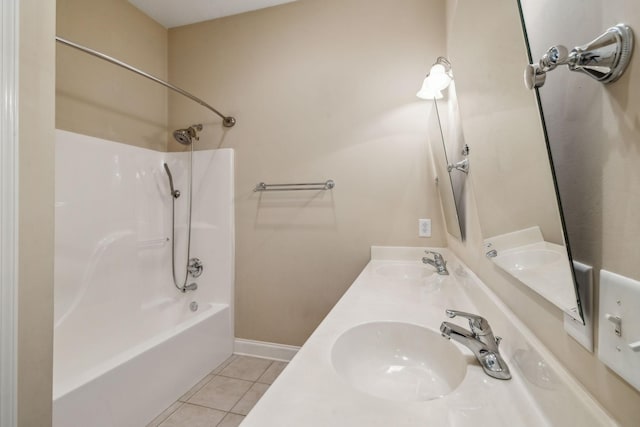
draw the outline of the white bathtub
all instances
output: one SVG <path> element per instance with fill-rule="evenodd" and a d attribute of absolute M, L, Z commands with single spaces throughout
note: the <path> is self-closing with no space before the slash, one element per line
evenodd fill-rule
<path fill-rule="evenodd" d="M 72 363 L 78 360 L 73 354 L 78 349 L 68 348 L 69 356 L 57 354 L 70 362 L 57 367 L 56 375 L 61 379 L 54 387 L 53 425 L 57 427 L 143 427 L 228 357 L 232 353 L 233 341 L 229 333 L 231 322 L 229 305 L 207 304 L 191 316 L 185 316 L 182 322 L 148 340 L 137 344 L 119 353 L 100 358 L 100 348 L 96 348 L 79 358 L 80 369 Z M 98 343 L 107 348 L 114 337 L 106 337 Z"/>
<path fill-rule="evenodd" d="M 233 277 L 234 273 L 233 216 L 233 150 L 208 150 L 195 153 L 192 248 L 191 255 L 202 259 L 205 268 L 201 277 L 189 280 L 199 283 L 197 291 L 182 293 L 173 286 L 171 265 L 171 199 L 163 163 L 169 163 L 177 188 L 186 196 L 186 169 L 188 158 L 185 153 L 162 153 L 57 130 L 56 153 L 56 233 L 53 427 L 143 427 L 229 356 L 233 349 Z M 176 260 L 184 259 L 187 197 L 182 197 L 177 203 Z M 178 277 L 183 277 L 185 267 L 179 263 Z M 200 306 L 195 312 L 190 307 L 192 301 Z"/>

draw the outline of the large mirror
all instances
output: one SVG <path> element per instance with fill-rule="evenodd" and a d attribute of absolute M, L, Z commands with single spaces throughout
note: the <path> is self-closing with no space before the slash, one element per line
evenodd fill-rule
<path fill-rule="evenodd" d="M 514 0 L 488 0 L 490 4 L 486 2 L 464 2 L 464 7 L 452 6 L 449 25 L 449 57 L 455 68 L 455 79 L 457 84 L 461 118 L 466 141 L 470 148 L 469 160 L 471 166 L 469 175 L 474 190 L 484 243 L 483 251 L 495 264 L 497 270 L 522 282 L 577 320 L 582 321 L 582 312 L 571 265 L 553 174 L 535 95 L 524 86 L 522 77 L 523 65 L 529 61 L 520 19 L 518 3 Z"/>
<path fill-rule="evenodd" d="M 632 219 L 637 203 L 637 191 L 633 190 L 633 180 L 625 169 L 625 158 L 630 152 L 624 152 L 630 147 L 625 142 L 636 139 L 632 135 L 637 125 L 624 119 L 629 98 L 633 90 L 629 88 L 629 68 L 625 77 L 625 65 L 619 68 L 615 83 L 606 85 L 584 74 L 569 71 L 568 67 L 561 66 L 547 75 L 542 86 L 535 90 L 547 137 L 547 142 L 554 171 L 565 224 L 566 238 L 575 270 L 574 275 L 581 282 L 580 271 L 583 267 L 582 262 L 598 266 L 603 257 L 603 236 L 610 230 L 604 230 L 604 211 L 612 224 L 638 224 Z M 590 42 L 607 30 L 620 23 L 620 10 L 608 7 L 600 0 L 567 0 L 560 9 L 550 0 L 519 0 L 530 63 L 537 64 L 551 46 L 565 45 L 569 51 L 576 46 L 612 49 L 614 45 L 603 43 L 595 45 Z M 615 236 L 614 251 L 619 254 L 614 265 L 622 270 L 622 265 L 635 263 L 635 242 L 619 231 Z M 583 55 L 598 58 L 585 48 Z M 599 72 L 607 71 L 607 67 L 600 67 Z M 550 7 L 554 7 L 554 13 L 548 13 Z M 627 235 L 635 235 L 630 229 Z"/>
<path fill-rule="evenodd" d="M 597 101 L 601 96 L 603 85 L 587 77 L 560 68 L 547 76 L 544 86 L 532 93 L 537 92 L 549 138 L 549 147 L 554 164 L 554 168 L 572 254 L 577 259 L 594 259 L 592 251 L 599 249 L 588 242 L 597 241 L 592 234 L 602 232 L 597 228 L 585 226 L 584 220 L 593 214 L 591 206 L 598 206 L 602 176 L 594 162 L 600 163 L 601 143 L 607 137 L 595 138 L 591 136 L 603 133 L 601 123 L 602 103 Z M 563 44 L 571 48 L 589 41 L 606 28 L 601 17 L 602 11 L 601 7 L 584 7 L 582 1 L 578 2 L 582 6 L 574 9 L 581 14 L 574 19 L 580 25 L 567 25 L 567 17 L 562 14 L 543 13 L 549 2 L 537 0 L 520 0 L 528 42 L 529 62 L 537 62 L 551 45 Z"/>
<path fill-rule="evenodd" d="M 454 81 L 452 81 L 446 90 L 442 91 L 441 98 L 432 98 L 433 104 L 430 114 L 429 137 L 434 167 L 437 175 L 436 180 L 446 226 L 447 232 L 462 242 L 465 238 L 465 224 L 466 212 L 464 192 L 468 174 L 459 168 L 457 169 L 453 166 L 467 160 L 466 144 L 461 126 Z"/>

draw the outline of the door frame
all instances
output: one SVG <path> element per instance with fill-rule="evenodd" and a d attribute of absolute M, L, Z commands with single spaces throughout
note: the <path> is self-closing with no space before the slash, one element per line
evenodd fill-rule
<path fill-rule="evenodd" d="M 19 55 L 19 0 L 2 0 L 0 7 L 0 426 L 17 427 L 17 372 L 18 306 L 18 150 L 19 137 L 18 133 Z"/>

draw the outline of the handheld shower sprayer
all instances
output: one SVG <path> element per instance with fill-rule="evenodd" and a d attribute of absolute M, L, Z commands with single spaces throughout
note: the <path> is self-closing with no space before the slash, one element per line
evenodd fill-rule
<path fill-rule="evenodd" d="M 180 197 L 180 191 L 174 189 L 173 178 L 167 163 L 165 161 L 164 166 L 164 168 L 168 176 L 170 187 L 171 192 L 170 194 L 176 199 Z"/>
<path fill-rule="evenodd" d="M 171 250 L 172 268 L 172 276 L 175 287 L 181 292 L 193 291 L 197 290 L 198 286 L 195 282 L 187 284 L 188 276 L 197 277 L 202 274 L 203 266 L 202 262 L 197 258 L 191 258 L 192 204 L 193 178 L 193 140 L 199 140 L 198 134 L 203 128 L 202 124 L 194 124 L 185 129 L 178 129 L 172 133 L 177 142 L 189 146 L 190 150 L 188 174 L 188 209 L 187 252 L 187 263 L 182 281 L 179 280 L 176 273 L 176 262 L 175 255 L 176 249 L 175 238 L 176 220 L 175 222 L 176 199 L 180 197 L 180 192 L 174 188 L 173 177 L 166 161 L 163 165 L 169 179 L 170 193 L 173 198 L 172 203 L 172 232 L 171 236 L 172 246 Z"/>

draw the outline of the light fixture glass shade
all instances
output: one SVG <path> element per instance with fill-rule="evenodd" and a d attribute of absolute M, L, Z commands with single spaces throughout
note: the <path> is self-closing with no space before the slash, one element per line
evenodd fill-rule
<path fill-rule="evenodd" d="M 451 83 L 453 79 L 450 62 L 444 57 L 438 57 L 436 61 L 432 66 L 424 81 L 420 90 L 416 95 L 422 99 L 441 99 L 443 96 L 442 91 L 446 89 Z"/>
<path fill-rule="evenodd" d="M 431 86 L 429 80 L 428 82 L 429 77 L 428 76 L 424 79 L 421 89 L 416 93 L 416 97 L 427 100 L 438 99 L 442 99 L 444 94 L 439 90 L 434 90 Z"/>
<path fill-rule="evenodd" d="M 447 88 L 451 82 L 452 78 L 451 77 L 445 68 L 445 66 L 439 63 L 435 63 L 431 68 L 430 72 L 427 77 L 429 81 L 429 86 L 434 90 L 439 91 L 443 90 Z"/>

